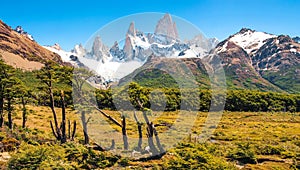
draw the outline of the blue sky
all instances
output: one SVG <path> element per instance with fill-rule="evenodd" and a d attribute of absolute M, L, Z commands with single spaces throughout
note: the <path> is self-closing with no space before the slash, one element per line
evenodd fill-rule
<path fill-rule="evenodd" d="M 182 1 L 176 0 L 158 0 L 144 1 L 140 0 L 122 1 L 115 0 L 111 1 L 89 1 L 91 0 L 79 1 L 75 0 L 71 1 L 63 1 L 54 0 L 50 1 L 1 1 L 0 19 L 14 28 L 18 25 L 23 26 L 25 30 L 32 34 L 38 43 L 42 45 L 51 45 L 57 42 L 66 50 L 70 50 L 76 44 L 80 43 L 85 44 L 92 34 L 105 25 L 121 17 L 132 14 L 146 12 L 152 12 L 169 13 L 182 18 L 192 23 L 196 26 L 208 37 L 215 37 L 221 40 L 238 31 L 242 28 L 246 27 L 275 34 L 287 34 L 293 36 L 300 36 L 300 1 L 296 0 L 253 0 L 249 1 L 237 0 L 186 0 Z"/>

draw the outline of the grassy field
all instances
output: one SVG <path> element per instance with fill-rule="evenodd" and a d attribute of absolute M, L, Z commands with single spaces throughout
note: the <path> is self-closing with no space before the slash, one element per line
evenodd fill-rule
<path fill-rule="evenodd" d="M 119 162 L 109 168 L 158 168 L 162 167 L 167 168 L 183 168 L 194 169 L 193 164 L 198 164 L 203 163 L 200 158 L 205 158 L 204 163 L 209 164 L 208 169 L 218 169 L 224 165 L 225 169 L 295 169 L 299 168 L 300 154 L 300 113 L 240 112 L 224 112 L 220 121 L 217 125 L 206 126 L 208 112 L 193 113 L 186 111 L 178 112 L 154 112 L 148 115 L 150 120 L 157 124 L 174 124 L 177 126 L 170 128 L 163 126 L 158 126 L 157 129 L 163 146 L 168 149 L 168 153 L 159 160 L 145 161 L 136 161 L 132 158 L 121 158 Z M 88 127 L 92 140 L 105 147 L 110 145 L 111 139 L 115 139 L 116 143 L 116 150 L 112 151 L 115 154 L 123 153 L 123 156 L 130 156 L 131 152 L 122 152 L 122 136 L 116 134 L 121 134 L 121 128 L 115 125 L 113 125 L 98 113 L 95 112 L 88 115 L 91 119 Z M 52 113 L 48 107 L 40 107 L 30 106 L 27 125 L 30 133 L 27 133 L 27 137 L 33 140 L 42 140 L 55 141 L 48 122 L 52 119 Z M 133 112 L 123 112 L 127 119 L 127 132 L 129 139 L 129 150 L 132 150 L 137 144 L 137 126 L 133 118 Z M 80 122 L 79 116 L 74 111 L 67 109 L 68 119 Z M 13 116 L 16 127 L 21 126 L 21 110 L 17 108 L 17 115 Z M 83 139 L 81 124 L 78 125 L 75 141 L 80 143 Z M 114 111 L 105 111 L 109 114 L 121 122 L 121 113 Z M 198 137 L 210 131 L 212 132 L 208 139 L 204 142 Z M 147 146 L 146 137 L 145 124 L 143 127 L 143 147 Z M 143 120 L 141 113 L 136 112 L 141 122 Z M 60 108 L 56 111 L 60 116 Z M 16 151 L 11 151 L 10 154 L 16 153 Z M 221 113 L 208 113 L 217 115 Z M 1 135 L 5 135 L 2 129 Z"/>

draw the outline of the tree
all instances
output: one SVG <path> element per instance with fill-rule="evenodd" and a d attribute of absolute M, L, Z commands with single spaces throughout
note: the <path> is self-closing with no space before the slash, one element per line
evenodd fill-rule
<path fill-rule="evenodd" d="M 6 65 L 1 59 L 0 61 L 0 68 L 1 72 L 0 79 L 0 127 L 4 126 L 3 125 L 4 119 L 4 111 L 3 113 L 4 107 L 7 112 L 8 124 L 9 129 L 13 128 L 12 116 L 13 106 L 15 104 L 16 100 L 15 100 L 18 93 L 17 92 L 18 88 L 17 86 L 22 82 L 17 78 L 14 76 L 15 70 L 10 66 Z"/>
<path fill-rule="evenodd" d="M 146 89 L 145 89 L 138 84 L 134 82 L 132 82 L 129 86 L 129 95 L 131 99 L 132 103 L 138 104 L 137 105 L 140 110 L 142 110 L 144 119 L 147 125 L 147 134 L 148 144 L 153 155 L 156 156 L 161 156 L 166 153 L 160 142 L 160 140 L 157 132 L 154 125 L 148 118 L 147 114 L 152 112 L 151 110 L 145 107 L 149 102 L 148 96 L 146 95 L 149 95 L 149 91 Z M 155 145 L 153 139 L 153 137 L 155 137 L 157 146 L 159 148 L 159 152 Z M 134 115 L 137 123 L 138 122 L 139 122 L 136 116 L 137 115 Z M 140 135 L 142 134 L 139 131 Z"/>
<path fill-rule="evenodd" d="M 18 85 L 21 84 L 20 80 L 13 76 L 10 77 L 4 80 L 6 85 L 5 89 L 4 90 L 4 96 L 6 100 L 6 108 L 7 112 L 8 124 L 9 129 L 11 129 L 13 128 L 12 113 L 12 112 L 14 108 L 13 106 L 16 102 L 16 98 L 18 94 Z"/>
<path fill-rule="evenodd" d="M 81 116 L 81 120 L 83 128 L 84 138 L 84 144 L 89 144 L 89 140 L 88 129 L 87 125 L 90 119 L 89 117 L 87 120 L 86 116 L 86 112 L 90 112 L 91 110 L 90 106 L 89 105 L 90 97 L 88 93 L 89 93 L 87 89 L 83 89 L 84 84 L 86 84 L 88 79 L 94 75 L 92 72 L 84 68 L 75 68 L 73 74 L 73 100 L 77 100 L 74 103 L 77 109 Z"/>
<path fill-rule="evenodd" d="M 61 143 L 65 143 L 66 141 L 66 121 L 65 100 L 65 96 L 63 88 L 66 89 L 63 85 L 68 86 L 72 85 L 71 84 L 71 78 L 72 68 L 59 66 L 52 62 L 49 62 L 45 64 L 45 66 L 39 71 L 36 78 L 40 79 L 43 84 L 44 85 L 40 88 L 49 95 L 49 107 L 50 107 L 53 114 L 54 127 L 52 121 L 50 121 L 50 125 L 53 133 L 56 138 L 56 139 L 61 141 Z M 62 121 L 60 126 L 59 126 L 57 118 L 57 114 L 55 110 L 55 106 L 54 91 L 59 91 L 60 88 L 60 103 L 62 110 Z M 60 83 L 61 87 L 54 86 L 56 85 Z M 76 125 L 76 123 L 74 123 L 74 128 Z M 75 134 L 75 132 L 72 133 Z"/>
<path fill-rule="evenodd" d="M 12 67 L 5 64 L 3 60 L 0 59 L 0 127 L 2 127 L 4 122 L 4 102 L 5 96 L 8 96 L 4 94 L 8 92 L 6 88 L 10 86 L 7 84 L 11 81 L 8 80 L 12 77 L 13 73 L 13 69 Z M 9 111 L 11 109 L 10 107 Z"/>
<path fill-rule="evenodd" d="M 22 128 L 26 128 L 27 117 L 27 113 L 28 114 L 26 105 L 29 103 L 32 103 L 36 101 L 34 97 L 33 93 L 24 83 L 20 81 L 16 87 L 15 89 L 16 93 L 16 97 L 19 98 L 18 103 L 21 104 L 22 108 Z"/>

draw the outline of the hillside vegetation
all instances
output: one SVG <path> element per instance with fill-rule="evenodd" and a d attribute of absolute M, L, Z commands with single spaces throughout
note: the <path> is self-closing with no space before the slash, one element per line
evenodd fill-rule
<path fill-rule="evenodd" d="M 81 80 L 92 76 L 91 72 L 58 65 L 51 63 L 46 63 L 43 69 L 31 72 L 14 69 L 1 61 L 0 92 L 0 112 L 0 129 L 1 163 L 2 169 L 100 169 L 107 168 L 116 169 L 129 168 L 142 169 L 146 168 L 157 169 L 236 169 L 240 168 L 251 169 L 269 169 L 273 168 L 282 169 L 299 169 L 300 154 L 299 135 L 299 95 L 283 93 L 265 92 L 245 90 L 230 90 L 224 95 L 213 95 L 209 89 L 193 89 L 161 88 L 146 87 L 134 82 L 117 89 L 103 90 L 96 90 Z M 195 108 L 195 110 L 183 109 L 183 113 L 189 118 L 190 114 L 196 113 L 196 118 L 185 123 L 195 122 L 190 133 L 184 134 L 184 139 L 171 149 L 164 150 L 165 143 L 159 143 L 158 139 L 170 136 L 164 132 L 175 123 L 184 100 L 184 108 Z M 225 100 L 225 111 L 220 122 L 217 126 L 208 127 L 212 130 L 216 128 L 206 141 L 202 141 L 203 128 L 208 114 L 218 114 L 222 112 L 207 112 L 212 100 Z M 104 116 L 105 120 L 117 133 L 124 134 L 123 143 L 114 143 L 111 136 L 95 136 L 89 132 L 100 129 L 89 129 L 91 125 L 104 126 L 100 120 L 96 120 L 99 115 Z M 121 111 L 116 110 L 113 100 L 116 96 L 119 102 L 128 101 L 138 110 L 135 114 L 139 117 L 144 117 L 146 121 L 134 121 L 130 117 L 133 113 L 133 108 L 128 108 Z M 137 137 L 142 136 L 143 141 L 139 147 L 126 137 Z M 155 147 L 149 149 L 153 152 L 156 147 L 159 155 L 142 154 L 146 146 Z M 136 157 L 125 157 L 124 154 L 130 155 L 134 150 L 143 155 Z M 96 137 L 101 138 L 113 144 L 99 143 Z M 184 98 L 181 92 L 187 93 L 196 98 Z M 96 99 L 95 105 L 81 97 L 91 100 Z M 166 99 L 166 105 L 159 105 L 163 99 Z M 74 88 L 82 89 L 79 91 L 72 91 L 72 82 Z M 164 108 L 164 110 L 152 110 L 148 108 Z M 73 99 L 74 94 L 80 96 Z M 121 149 L 122 153 L 115 152 Z M 158 106 L 151 107 L 154 103 Z"/>

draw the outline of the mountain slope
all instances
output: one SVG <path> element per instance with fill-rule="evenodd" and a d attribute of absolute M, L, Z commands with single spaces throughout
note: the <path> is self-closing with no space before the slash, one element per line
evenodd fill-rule
<path fill-rule="evenodd" d="M 1 57 L 6 63 L 15 67 L 24 69 L 29 70 L 38 69 L 42 67 L 45 62 L 50 60 L 58 63 L 63 64 L 60 56 L 42 47 L 34 41 L 27 36 L 19 33 L 10 28 L 10 27 L 0 20 L 0 53 Z"/>
<path fill-rule="evenodd" d="M 261 76 L 255 69 L 252 65 L 252 61 L 249 55 L 244 49 L 233 42 L 226 40 L 221 42 L 212 53 L 216 54 L 209 56 L 210 58 L 205 57 L 204 60 L 209 63 L 215 59 L 213 58 L 219 56 L 222 61 L 222 65 L 225 73 L 227 85 L 229 89 L 253 89 L 265 91 L 282 91 L 281 89 L 275 86 L 271 83 L 267 81 L 263 78 Z"/>
<path fill-rule="evenodd" d="M 269 39 L 266 42 L 257 52 L 252 58 L 253 62 L 253 65 L 256 69 L 262 76 L 264 78 L 282 89 L 291 93 L 300 93 L 300 44 L 297 43 L 288 36 L 280 35 L 280 36 Z"/>
<path fill-rule="evenodd" d="M 157 56 L 151 55 L 148 59 L 143 66 L 135 70 L 130 74 L 126 76 L 119 81 L 119 85 L 123 85 L 131 81 L 134 81 L 138 83 L 143 86 L 149 87 L 164 88 L 175 88 L 175 87 L 179 88 L 180 86 L 184 88 L 195 87 L 195 85 L 199 86 L 203 88 L 209 88 L 210 84 L 209 77 L 206 71 L 205 67 L 200 58 L 161 58 Z"/>
<path fill-rule="evenodd" d="M 246 88 L 256 88 L 261 90 L 284 91 L 292 93 L 300 93 L 300 78 L 299 74 L 300 70 L 299 65 L 300 67 L 300 45 L 288 36 L 278 36 L 266 33 L 243 28 L 237 33 L 231 36 L 219 44 L 217 46 L 211 53 L 221 56 L 226 73 L 228 85 Z"/>
<path fill-rule="evenodd" d="M 299 93 L 300 77 L 300 61 L 300 44 L 297 43 L 288 36 L 278 36 L 262 32 L 258 32 L 250 29 L 242 29 L 241 31 L 231 36 L 217 45 L 211 52 L 211 55 L 206 56 L 201 60 L 198 58 L 176 58 L 166 58 L 164 59 L 157 56 L 150 57 L 143 66 L 121 80 L 120 84 L 131 79 L 138 82 L 143 85 L 158 87 L 156 86 L 169 87 L 175 86 L 178 84 L 168 72 L 161 71 L 169 67 L 172 72 L 182 76 L 182 68 L 176 63 L 181 62 L 188 63 L 189 67 L 196 78 L 190 81 L 190 83 L 198 84 L 203 87 L 209 87 L 209 78 L 202 63 L 213 64 L 216 59 L 221 59 L 223 68 L 224 68 L 228 89 L 248 89 L 266 91 L 284 92 L 295 93 Z"/>

